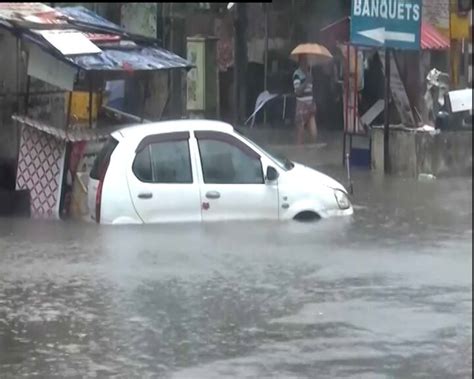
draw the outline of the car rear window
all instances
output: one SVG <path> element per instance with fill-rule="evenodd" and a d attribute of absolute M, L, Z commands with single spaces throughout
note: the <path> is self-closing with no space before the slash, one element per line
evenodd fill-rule
<path fill-rule="evenodd" d="M 93 166 L 91 170 L 90 177 L 96 180 L 100 180 L 100 176 L 105 165 L 110 158 L 114 150 L 118 144 L 118 141 L 113 138 L 114 137 L 110 137 L 105 143 L 95 160 Z"/>

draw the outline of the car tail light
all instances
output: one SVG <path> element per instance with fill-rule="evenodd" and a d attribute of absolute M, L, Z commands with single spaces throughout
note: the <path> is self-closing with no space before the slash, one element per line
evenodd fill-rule
<path fill-rule="evenodd" d="M 101 210 L 101 201 L 103 185 L 104 180 L 109 164 L 109 160 L 106 160 L 103 164 L 103 165 L 100 171 L 100 176 L 96 194 L 96 222 L 100 224 Z"/>

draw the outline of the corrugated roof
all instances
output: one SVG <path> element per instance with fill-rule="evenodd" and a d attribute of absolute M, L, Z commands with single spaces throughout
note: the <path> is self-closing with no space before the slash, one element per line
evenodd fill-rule
<path fill-rule="evenodd" d="M 195 67 L 185 59 L 173 53 L 158 46 L 158 40 L 152 38 L 130 34 L 119 26 L 103 18 L 83 6 L 52 9 L 40 3 L 23 3 L 20 7 L 15 3 L 3 3 L 0 7 L 0 25 L 10 30 L 14 29 L 19 30 L 24 38 L 38 45 L 44 50 L 63 61 L 74 65 L 86 71 L 92 71 L 113 72 L 120 75 L 135 71 L 151 71 L 171 69 L 188 69 Z M 61 52 L 61 48 L 68 39 L 67 33 L 74 29 L 79 34 L 83 35 L 85 40 L 97 45 L 101 51 L 93 53 L 86 49 L 79 50 L 72 55 Z M 55 25 L 51 24 L 66 24 L 61 28 L 55 28 L 55 35 L 60 43 L 54 44 L 43 36 L 44 32 Z"/>
<path fill-rule="evenodd" d="M 190 63 L 185 59 L 167 50 L 156 47 L 139 47 L 135 49 L 126 50 L 112 49 L 102 48 L 102 52 L 97 54 L 70 56 L 65 58 L 85 70 L 129 71 L 162 70 L 180 68 L 186 69 L 192 67 Z"/>
<path fill-rule="evenodd" d="M 61 15 L 54 9 L 42 3 L 8 3 L 0 3 L 0 19 L 22 22 L 32 22 L 37 23 L 41 18 L 41 22 L 46 23 L 62 23 L 66 22 L 56 18 Z"/>
<path fill-rule="evenodd" d="M 114 30 L 122 32 L 125 32 L 125 30 L 119 26 L 111 22 L 90 10 L 82 6 L 74 6 L 72 7 L 62 7 L 59 9 L 61 13 L 67 16 L 80 21 L 85 22 L 92 24 L 97 25 Z"/>
<path fill-rule="evenodd" d="M 90 129 L 91 128 L 69 129 L 70 130 L 61 129 L 45 124 L 42 122 L 26 116 L 17 115 L 13 115 L 12 119 L 23 125 L 33 128 L 53 136 L 61 140 L 70 142 L 93 141 L 101 140 L 106 138 L 115 131 L 128 126 L 126 125 L 118 125 L 110 127 L 105 127 Z"/>
<path fill-rule="evenodd" d="M 442 35 L 435 27 L 430 24 L 426 22 L 422 22 L 421 33 L 421 49 L 426 50 L 445 50 L 450 48 L 450 43 L 449 39 Z"/>

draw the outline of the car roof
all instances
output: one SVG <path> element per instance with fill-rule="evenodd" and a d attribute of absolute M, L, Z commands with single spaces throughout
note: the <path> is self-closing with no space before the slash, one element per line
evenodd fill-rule
<path fill-rule="evenodd" d="M 184 119 L 180 120 L 173 120 L 132 125 L 121 129 L 111 134 L 116 138 L 138 137 L 153 134 L 157 134 L 174 132 L 193 131 L 205 130 L 210 131 L 231 132 L 235 129 L 230 125 L 221 121 L 200 119 Z"/>

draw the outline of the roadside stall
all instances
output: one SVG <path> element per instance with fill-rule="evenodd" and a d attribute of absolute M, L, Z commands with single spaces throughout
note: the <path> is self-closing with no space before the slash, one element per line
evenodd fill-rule
<path fill-rule="evenodd" d="M 73 7 L 54 9 L 40 3 L 5 3 L 0 6 L 0 27 L 14 34 L 18 41 L 18 55 L 25 57 L 26 75 L 26 93 L 22 112 L 13 116 L 20 129 L 20 142 L 17 168 L 16 189 L 30 191 L 31 217 L 53 219 L 72 214 L 79 218 L 87 214 L 87 209 L 83 209 L 87 177 L 93 157 L 100 147 L 100 143 L 114 130 L 131 123 L 145 122 L 144 105 L 151 92 L 160 90 L 150 86 L 152 75 L 160 70 L 189 69 L 193 67 L 187 60 L 159 47 L 157 40 L 131 34 L 83 7 Z M 107 105 L 106 84 L 113 80 L 126 80 L 140 82 L 143 93 L 140 97 L 142 108 L 138 114 L 131 114 Z M 50 106 L 44 106 L 45 100 Z"/>

